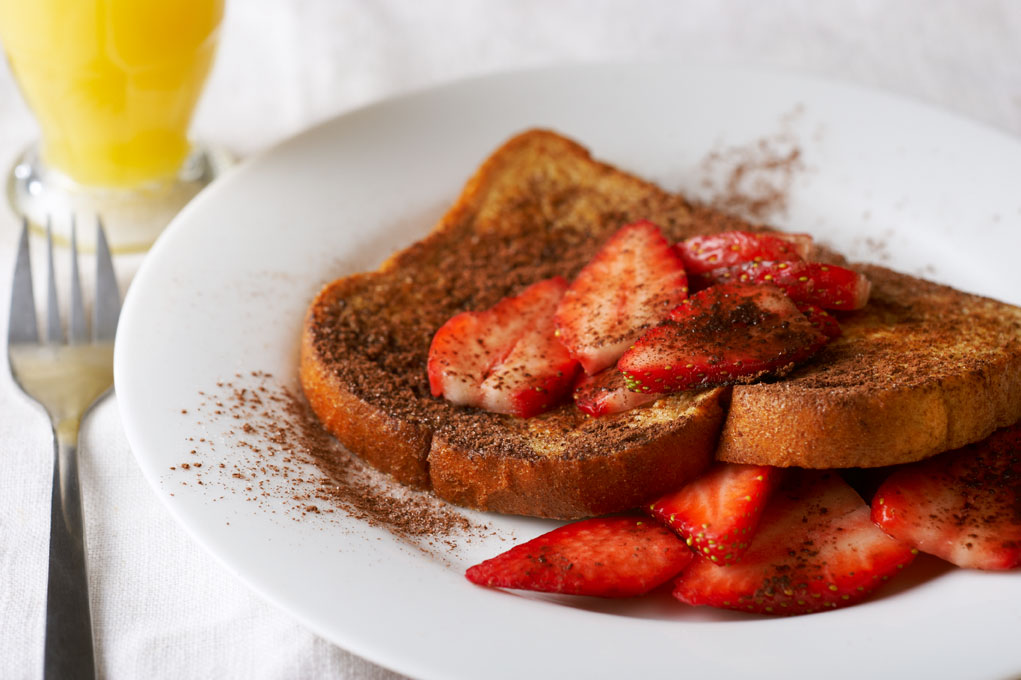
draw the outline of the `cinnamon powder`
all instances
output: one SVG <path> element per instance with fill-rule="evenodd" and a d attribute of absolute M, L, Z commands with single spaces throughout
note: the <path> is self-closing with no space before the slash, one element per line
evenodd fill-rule
<path fill-rule="evenodd" d="M 444 552 L 457 546 L 456 538 L 467 540 L 493 533 L 488 525 L 471 520 L 454 508 L 425 493 L 407 489 L 373 469 L 345 449 L 322 428 L 299 391 L 280 384 L 268 373 L 254 371 L 247 375 L 238 374 L 232 380 L 218 382 L 213 390 L 200 393 L 201 400 L 197 408 L 182 410 L 182 415 L 191 415 L 196 429 L 202 429 L 210 418 L 218 423 L 227 418 L 237 422 L 221 438 L 189 437 L 186 443 L 187 460 L 169 469 L 181 477 L 180 483 L 207 486 L 243 497 L 273 513 L 281 511 L 296 521 L 308 517 L 337 517 L 336 513 L 385 529 L 398 538 L 423 550 L 442 548 Z"/>
<path fill-rule="evenodd" d="M 699 167 L 700 185 L 704 205 L 712 210 L 761 223 L 786 215 L 790 193 L 794 180 L 805 168 L 798 139 L 793 130 L 793 124 L 803 111 L 798 108 L 782 118 L 779 131 L 743 145 L 730 146 L 714 150 L 705 157 Z"/>

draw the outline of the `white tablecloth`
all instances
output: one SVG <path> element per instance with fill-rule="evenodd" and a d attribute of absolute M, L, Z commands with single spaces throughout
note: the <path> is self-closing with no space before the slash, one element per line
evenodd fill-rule
<path fill-rule="evenodd" d="M 220 55 L 196 120 L 196 135 L 222 143 L 242 155 L 249 155 L 321 119 L 394 94 L 470 75 L 567 62 L 670 58 L 695 63 L 747 64 L 816 74 L 912 96 L 1021 136 L 1021 4 L 1012 0 L 823 1 L 817 0 L 746 0 L 722 2 L 650 0 L 234 0 L 229 5 Z M 397 676 L 320 639 L 248 591 L 233 575 L 195 545 L 165 512 L 137 469 L 125 439 L 114 396 L 100 405 L 85 422 L 81 436 L 82 472 L 89 547 L 90 581 L 100 671 L 109 678 L 392 678 Z M 19 394 L 5 371 L 0 373 L 0 442 L 4 473 L 0 482 L 0 678 L 36 678 L 41 672 L 52 443 L 45 416 Z M 35 135 L 34 125 L 7 70 L 0 65 L 0 158 L 5 164 Z M 0 300 L 8 299 L 17 221 L 5 206 L 0 209 Z"/>

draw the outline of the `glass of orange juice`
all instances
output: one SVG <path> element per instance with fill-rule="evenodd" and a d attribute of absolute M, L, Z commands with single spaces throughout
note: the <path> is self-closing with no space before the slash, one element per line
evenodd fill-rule
<path fill-rule="evenodd" d="M 91 224 L 98 214 L 115 251 L 145 250 L 177 211 L 225 167 L 227 157 L 190 143 L 188 127 L 213 60 L 224 10 L 223 0 L 0 0 L 0 40 L 15 78 L 40 127 L 41 138 L 17 159 L 7 182 L 7 193 L 15 211 L 39 226 L 51 218 L 55 236 L 67 236 L 73 218 Z"/>

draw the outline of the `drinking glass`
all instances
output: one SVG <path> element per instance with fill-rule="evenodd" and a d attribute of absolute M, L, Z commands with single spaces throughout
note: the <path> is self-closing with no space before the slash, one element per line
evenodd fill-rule
<path fill-rule="evenodd" d="M 145 250 L 179 209 L 230 162 L 224 154 L 190 143 L 188 126 L 213 60 L 224 10 L 224 0 L 0 0 L 0 38 L 13 74 L 38 123 L 42 137 L 18 156 L 7 182 L 7 194 L 14 211 L 38 226 L 52 220 L 55 237 L 67 238 L 72 220 L 91 225 L 98 215 L 104 222 L 109 242 L 116 252 Z"/>

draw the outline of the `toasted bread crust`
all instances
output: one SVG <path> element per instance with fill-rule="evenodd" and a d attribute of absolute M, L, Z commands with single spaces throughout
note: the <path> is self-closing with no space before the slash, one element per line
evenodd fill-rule
<path fill-rule="evenodd" d="M 439 497 L 476 509 L 565 519 L 629 509 L 680 485 L 705 467 L 715 449 L 719 460 L 782 466 L 869 467 L 916 460 L 984 438 L 996 428 L 1021 420 L 1021 309 L 878 268 L 862 267 L 873 283 L 873 301 L 862 311 L 841 316 L 843 337 L 781 381 L 722 389 L 666 397 L 647 407 L 592 420 L 569 406 L 527 421 L 455 406 L 430 395 L 426 371 L 427 350 L 435 330 L 457 311 L 486 308 L 534 282 L 557 274 L 571 279 L 615 229 L 639 219 L 651 219 L 674 241 L 699 233 L 756 228 L 737 218 L 689 204 L 649 183 L 593 160 L 584 148 L 551 132 L 529 131 L 510 140 L 482 164 L 452 208 L 425 239 L 391 256 L 378 271 L 341 278 L 323 288 L 307 312 L 301 346 L 301 381 L 310 404 L 322 422 L 345 446 L 404 484 L 433 490 Z"/>
<path fill-rule="evenodd" d="M 346 446 L 376 468 L 387 472 L 399 482 L 420 489 L 430 489 L 427 460 L 432 434 L 430 430 L 393 415 L 353 393 L 334 370 L 325 356 L 315 348 L 316 326 L 322 322 L 318 313 L 332 304 L 349 289 L 356 287 L 366 276 L 356 276 L 335 281 L 324 289 L 307 313 L 302 334 L 299 371 L 301 384 L 306 398 L 324 427 Z"/>
<path fill-rule="evenodd" d="M 698 393 L 692 405 L 686 405 L 662 427 L 635 427 L 647 431 L 634 442 L 609 447 L 595 455 L 515 456 L 465 446 L 461 438 L 440 432 L 434 439 L 429 458 L 433 488 L 438 496 L 463 506 L 511 514 L 522 514 L 569 519 L 604 514 L 638 506 L 679 487 L 705 469 L 712 461 L 723 413 L 721 402 L 726 390 L 717 389 Z M 557 436 L 568 440 L 579 435 L 598 442 L 599 436 L 585 431 L 583 426 L 559 427 Z M 626 413 L 603 417 L 604 424 L 633 421 Z M 653 405 L 651 412 L 666 414 L 677 408 L 678 403 Z M 553 420 L 565 415 L 562 411 L 575 408 L 568 405 L 550 415 Z"/>

